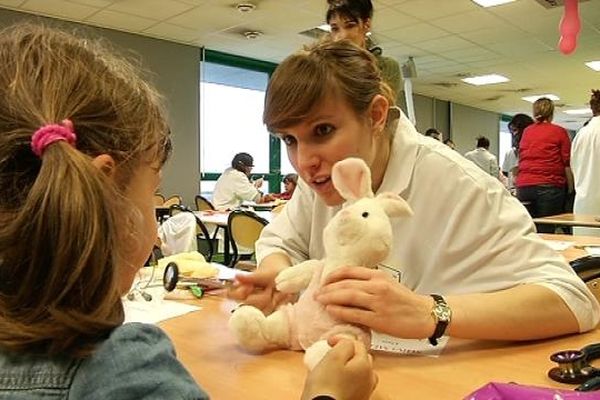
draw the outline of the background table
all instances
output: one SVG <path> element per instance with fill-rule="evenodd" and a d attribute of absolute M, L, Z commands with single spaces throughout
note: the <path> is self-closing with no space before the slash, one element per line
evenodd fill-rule
<path fill-rule="evenodd" d="M 577 349 L 594 342 L 600 342 L 600 329 L 581 335 L 572 335 L 556 339 L 521 343 L 465 340 L 452 338 L 440 357 L 406 356 L 374 352 L 374 366 L 379 378 L 378 388 L 371 399 L 461 399 L 475 389 L 491 381 L 507 382 L 563 388 L 574 388 L 553 381 L 547 377 L 547 371 L 555 365 L 548 359 L 551 353 L 566 349 Z M 303 353 L 286 350 L 277 351 L 262 355 L 251 355 L 240 349 L 227 328 L 227 322 L 235 303 L 218 296 L 208 295 L 197 302 L 203 309 L 178 318 L 163 322 L 161 326 L 173 340 L 179 358 L 197 381 L 214 399 L 248 399 L 252 400 L 299 399 L 306 375 L 306 370 L 302 362 Z M 600 238 L 592 238 L 562 235 L 542 235 L 545 239 L 574 241 L 587 244 L 600 243 Z M 562 252 L 568 260 L 585 254 L 584 250 L 572 247 Z"/>
<path fill-rule="evenodd" d="M 566 213 L 562 214 L 544 217 L 534 218 L 533 222 L 539 224 L 565 225 L 569 226 L 592 227 L 600 228 L 600 217 L 592 215 Z"/>

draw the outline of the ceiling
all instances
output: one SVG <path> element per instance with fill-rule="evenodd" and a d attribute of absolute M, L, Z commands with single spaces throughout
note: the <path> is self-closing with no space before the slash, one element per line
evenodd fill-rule
<path fill-rule="evenodd" d="M 517 0 L 512 3 L 484 9 L 469 0 L 373 0 L 375 11 L 373 22 L 373 36 L 387 55 L 402 63 L 410 56 L 414 57 L 418 75 L 413 80 L 413 92 L 501 113 L 531 112 L 531 105 L 523 100 L 521 96 L 552 93 L 560 97 L 555 120 L 572 129 L 578 129 L 589 116 L 570 116 L 561 112 L 567 109 L 587 107 L 591 88 L 600 88 L 600 74 L 585 66 L 584 62 L 600 59 L 600 0 L 580 1 L 579 8 L 582 24 L 576 51 L 567 57 L 557 50 L 558 27 L 563 11 L 563 6 L 547 9 L 535 0 Z M 254 12 L 242 13 L 236 9 L 237 0 L 0 0 L 0 7 L 110 28 L 274 62 L 278 62 L 311 39 L 299 33 L 324 23 L 326 0 L 246 0 L 256 5 Z M 497 73 L 510 78 L 510 82 L 486 86 L 471 86 L 460 81 L 461 76 Z M 254 39 L 248 39 L 242 34 L 248 31 L 259 31 L 263 34 Z"/>

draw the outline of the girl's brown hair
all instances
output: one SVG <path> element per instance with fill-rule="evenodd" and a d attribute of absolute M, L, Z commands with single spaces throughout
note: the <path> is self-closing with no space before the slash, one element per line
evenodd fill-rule
<path fill-rule="evenodd" d="M 600 115 L 600 90 L 596 90 L 592 89 L 592 92 L 590 100 L 590 107 L 594 116 L 596 116 Z"/>
<path fill-rule="evenodd" d="M 392 90 L 383 80 L 375 58 L 372 54 L 347 40 L 335 41 L 325 40 L 292 55 L 287 58 L 277 67 L 268 84 L 266 92 L 263 119 L 268 129 L 272 132 L 295 125 L 303 120 L 327 95 L 340 94 L 358 115 L 364 115 L 376 95 L 384 95 L 391 106 L 395 105 L 395 97 Z"/>
<path fill-rule="evenodd" d="M 141 230 L 140 211 L 125 199 L 124 192 L 135 168 L 142 163 L 166 159 L 170 150 L 169 136 L 163 109 L 156 91 L 143 81 L 133 65 L 112 55 L 97 41 L 78 38 L 70 34 L 39 25 L 21 24 L 0 31 L 0 127 L 0 274 L 0 347 L 17 351 L 29 351 L 44 354 L 65 354 L 78 357 L 89 354 L 95 344 L 123 321 L 120 287 L 120 268 L 125 268 L 122 258 L 126 251 L 123 243 Z M 58 123 L 65 119 L 72 121 L 77 139 L 74 147 L 63 141 L 48 146 L 40 158 L 31 151 L 31 134 L 44 125 Z M 116 162 L 115 173 L 110 181 L 104 172 L 92 165 L 92 158 L 101 154 L 109 154 Z"/>
<path fill-rule="evenodd" d="M 536 100 L 533 104 L 533 112 L 534 118 L 536 122 L 545 122 L 545 121 L 549 122 L 552 120 L 554 112 L 554 106 L 553 101 L 545 97 L 543 97 Z"/>

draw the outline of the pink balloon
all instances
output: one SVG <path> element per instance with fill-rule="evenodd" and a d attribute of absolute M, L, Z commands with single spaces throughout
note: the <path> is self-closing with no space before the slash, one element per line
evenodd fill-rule
<path fill-rule="evenodd" d="M 578 10 L 578 0 L 564 0 L 564 13 L 559 25 L 559 29 L 561 34 L 558 45 L 559 49 L 563 54 L 567 55 L 571 53 L 576 49 L 577 43 L 577 39 L 581 26 Z"/>

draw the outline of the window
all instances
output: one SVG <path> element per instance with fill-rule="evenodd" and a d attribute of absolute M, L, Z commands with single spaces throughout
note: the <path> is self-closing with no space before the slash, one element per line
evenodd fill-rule
<path fill-rule="evenodd" d="M 200 112 L 200 153 L 201 191 L 203 195 L 210 197 L 214 188 L 215 182 L 223 171 L 229 166 L 234 155 L 239 152 L 247 152 L 253 156 L 254 162 L 253 178 L 264 177 L 266 182 L 264 191 L 279 192 L 281 185 L 280 163 L 281 153 L 279 140 L 270 136 L 262 122 L 264 95 L 270 73 L 275 69 L 274 64 L 207 50 L 201 65 Z"/>

